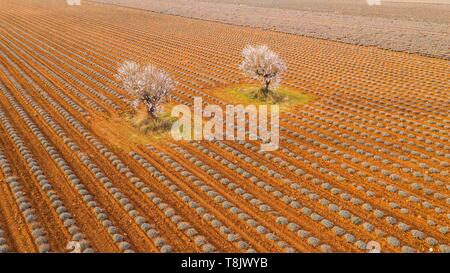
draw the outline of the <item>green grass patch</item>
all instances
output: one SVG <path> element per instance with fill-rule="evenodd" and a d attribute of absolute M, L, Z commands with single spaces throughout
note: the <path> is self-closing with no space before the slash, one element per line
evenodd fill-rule
<path fill-rule="evenodd" d="M 265 100 L 259 97 L 258 96 L 258 91 L 260 87 L 255 85 L 245 84 L 236 86 L 226 87 L 215 91 L 215 95 L 231 103 L 236 104 L 241 104 L 245 105 L 252 104 L 256 105 L 267 104 L 278 104 L 281 110 L 286 110 L 291 108 L 295 106 L 308 104 L 310 102 L 315 98 L 312 95 L 304 93 L 298 90 L 292 89 L 282 86 L 273 92 L 272 95 Z"/>
<path fill-rule="evenodd" d="M 165 110 L 159 114 L 159 118 L 155 119 L 149 117 L 146 111 L 140 110 L 133 113 L 126 113 L 122 116 L 136 129 L 136 131 L 142 134 L 151 135 L 154 139 L 163 138 L 170 132 L 172 125 L 178 118 L 171 117 L 170 113 L 171 107 L 165 107 Z"/>

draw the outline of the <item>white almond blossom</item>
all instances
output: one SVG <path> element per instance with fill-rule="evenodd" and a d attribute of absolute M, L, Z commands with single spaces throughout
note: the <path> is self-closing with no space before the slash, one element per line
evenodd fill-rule
<path fill-rule="evenodd" d="M 117 79 L 122 82 L 123 88 L 134 98 L 132 105 L 136 108 L 142 103 L 144 104 L 149 115 L 153 118 L 157 118 L 162 108 L 162 104 L 166 102 L 170 99 L 170 95 L 175 88 L 175 83 L 165 71 L 159 69 L 153 65 L 141 66 L 135 62 L 131 61 L 126 61 L 118 69 Z"/>
<path fill-rule="evenodd" d="M 279 86 L 281 79 L 281 74 L 287 70 L 287 66 L 281 58 L 266 45 L 255 46 L 247 45 L 242 52 L 243 60 L 239 67 L 244 73 L 253 79 L 260 81 L 263 85 L 260 91 L 265 96 L 267 96 L 271 90 L 275 89 Z"/>

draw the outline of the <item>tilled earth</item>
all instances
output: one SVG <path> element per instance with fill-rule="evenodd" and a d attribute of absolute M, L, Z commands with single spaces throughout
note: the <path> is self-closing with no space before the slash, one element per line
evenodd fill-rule
<path fill-rule="evenodd" d="M 376 46 L 381 48 L 412 53 L 419 53 L 424 55 L 450 59 L 450 4 L 396 3 L 382 1 L 382 6 L 369 6 L 366 1 L 352 0 L 313 1 L 307 0 L 296 1 L 292 0 L 273 1 L 267 0 L 260 1 L 248 0 L 173 0 L 169 1 L 157 0 L 93 0 L 97 2 L 108 3 L 194 18 L 273 30 L 367 46 Z"/>

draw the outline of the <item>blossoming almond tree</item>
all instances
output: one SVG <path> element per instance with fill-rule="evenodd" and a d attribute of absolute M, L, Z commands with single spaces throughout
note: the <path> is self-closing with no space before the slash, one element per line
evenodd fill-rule
<path fill-rule="evenodd" d="M 255 46 L 247 45 L 241 53 L 244 58 L 239 67 L 245 74 L 254 79 L 260 81 L 264 86 L 259 90 L 258 95 L 265 99 L 278 87 L 281 80 L 281 74 L 287 70 L 287 66 L 281 58 L 266 45 Z"/>
<path fill-rule="evenodd" d="M 134 61 L 126 61 L 118 69 L 117 79 L 122 82 L 123 88 L 134 98 L 133 105 L 136 109 L 142 102 L 145 106 L 148 114 L 152 119 L 157 119 L 158 115 L 162 108 L 162 104 L 166 102 L 170 99 L 170 95 L 175 88 L 175 83 L 165 71 L 159 69 L 152 65 L 149 65 L 142 67 Z"/>

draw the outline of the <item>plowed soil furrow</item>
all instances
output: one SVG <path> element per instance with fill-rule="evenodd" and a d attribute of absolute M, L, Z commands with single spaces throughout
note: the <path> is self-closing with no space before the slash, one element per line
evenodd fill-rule
<path fill-rule="evenodd" d="M 41 52 L 45 53 L 49 56 L 49 50 L 51 50 L 54 56 L 58 58 L 57 61 L 59 64 L 70 63 L 72 67 L 79 67 L 81 73 L 79 73 L 73 69 L 65 70 L 75 76 L 77 75 L 81 75 L 81 81 L 89 86 L 92 82 L 94 86 L 94 90 L 105 96 L 109 99 L 117 99 L 114 95 L 109 92 L 110 88 L 117 88 L 108 83 L 104 83 L 93 78 L 96 76 L 102 76 L 102 74 L 95 75 L 92 71 L 87 69 L 88 66 L 80 65 L 75 60 L 75 56 L 70 52 L 64 53 L 65 49 L 61 48 L 57 50 L 52 46 L 47 43 L 46 45 L 49 49 Z M 22 34 L 22 37 L 29 41 L 36 43 L 40 41 L 34 38 L 28 39 L 29 35 L 26 36 Z M 128 106 L 123 102 L 119 100 L 119 106 L 124 107 Z M 60 60 L 63 59 L 67 59 L 70 61 L 62 63 Z M 58 54 L 59 56 L 55 55 Z"/>
<path fill-rule="evenodd" d="M 284 186 L 281 180 L 269 178 L 267 174 L 262 173 L 259 169 L 252 167 L 248 164 L 244 164 L 240 159 L 236 158 L 233 163 L 240 165 L 246 170 L 257 177 L 270 184 L 275 185 L 286 190 L 291 191 L 289 187 L 284 188 Z M 289 218 L 299 218 L 300 211 L 282 202 L 271 196 L 272 198 L 267 201 L 270 206 L 282 212 Z M 297 198 L 294 200 L 300 202 L 300 204 L 305 205 L 320 213 L 322 216 L 329 212 L 325 209 L 322 209 L 305 197 L 293 191 L 295 197 Z M 321 226 L 317 226 L 317 222 L 312 221 L 309 217 L 304 217 L 298 224 L 310 222 L 311 226 L 315 226 L 313 233 L 320 231 L 316 237 L 318 236 L 326 238 L 325 234 L 330 234 L 331 237 L 332 232 Z M 347 248 L 347 251 L 356 251 L 356 247 L 340 238 L 336 238 L 335 241 L 338 245 L 340 249 Z M 267 192 L 260 188 L 255 186 L 249 191 L 256 195 L 266 199 Z M 213 151 L 221 155 L 227 152 L 222 150 L 213 145 L 205 144 L 204 146 Z M 354 228 L 344 223 L 338 223 L 343 227 L 347 228 L 349 230 L 353 230 Z M 329 214 L 329 220 L 334 220 L 333 216 Z M 363 241 L 369 241 L 368 239 Z"/>
<path fill-rule="evenodd" d="M 220 211 L 220 208 L 214 206 L 209 202 L 203 199 L 199 193 L 189 186 L 184 184 L 187 183 L 173 172 L 169 171 L 170 169 L 166 166 L 153 155 L 146 149 L 141 150 L 146 154 L 147 154 L 146 158 L 152 165 L 157 166 L 158 170 L 175 183 L 186 192 L 190 193 L 191 196 L 196 196 L 195 200 L 210 211 L 214 212 L 218 210 Z M 264 252 L 273 251 L 277 249 L 276 247 L 268 243 L 263 242 L 252 237 L 247 234 L 241 234 L 249 228 L 241 223 L 237 223 L 229 220 L 230 214 L 226 212 L 217 212 L 213 214 L 228 227 L 235 231 L 235 232 L 240 233 L 242 237 L 248 241 L 254 246 L 257 251 Z"/>
<path fill-rule="evenodd" d="M 146 237 L 147 236 L 142 234 L 139 236 L 135 236 L 142 232 L 143 231 L 135 230 L 134 232 L 130 232 L 130 231 L 134 229 L 130 227 L 130 223 L 125 220 L 129 217 L 123 215 L 116 218 L 121 219 L 122 223 L 130 233 L 130 236 L 133 236 L 136 241 L 138 242 L 137 245 L 141 244 L 142 249 L 141 247 L 139 250 L 144 251 L 149 251 L 153 250 L 146 247 L 149 245 L 149 241 L 143 244 L 142 236 Z M 118 209 L 116 205 L 113 215 L 115 215 L 119 212 L 124 210 L 122 208 Z M 109 207 L 111 207 L 111 201 L 111 197 L 109 197 L 110 199 L 108 206 Z M 61 144 L 62 140 L 58 140 L 54 142 L 56 143 L 60 142 Z M 72 151 L 72 157 L 76 159 L 76 157 Z M 98 190 L 98 187 L 94 187 L 91 189 L 95 190 Z M 109 172 L 106 173 L 113 173 L 118 171 L 113 170 L 115 171 Z M 152 211 L 151 209 L 147 209 L 146 211 Z M 68 162 L 72 161 L 69 158 Z M 44 103 L 40 105 L 45 105 L 45 103 Z M 114 203 L 116 203 L 116 201 L 112 201 Z M 81 164 L 77 162 L 78 163 L 77 165 Z M 108 251 L 112 251 L 110 250 L 105 250 Z M 81 147 L 83 147 L 82 144 Z M 127 219 L 130 220 L 132 219 Z"/>
<path fill-rule="evenodd" d="M 235 205 L 244 211 L 254 219 L 256 219 L 261 223 L 263 223 L 267 226 L 276 234 L 282 234 L 282 238 L 289 238 L 288 242 L 289 242 L 300 251 L 313 251 L 313 248 L 312 248 L 303 242 L 299 241 L 298 237 L 295 236 L 291 233 L 285 229 L 279 228 L 277 226 L 273 226 L 273 222 L 275 222 L 275 218 L 270 216 L 262 217 L 258 214 L 262 213 L 257 209 L 252 207 L 245 203 L 245 201 L 241 199 L 231 192 L 227 192 L 230 190 L 216 181 L 202 170 L 200 170 L 193 165 L 187 169 L 193 173 L 203 181 L 209 185 L 215 190 L 227 197 L 227 199 L 232 200 L 233 204 L 234 203 L 238 205 Z M 177 158 L 177 162 L 183 162 L 186 167 L 188 161 L 181 156 L 177 154 L 169 149 L 164 149 L 168 154 L 174 158 Z M 237 182 L 242 178 L 236 177 L 236 175 L 226 173 L 223 169 L 219 169 L 221 173 L 225 173 L 227 178 L 234 182 Z M 208 161 L 207 164 L 214 167 L 213 161 Z M 263 201 L 265 199 L 259 198 Z M 319 234 L 314 234 L 317 236 Z"/>
<path fill-rule="evenodd" d="M 138 51 L 133 52 L 132 58 L 135 58 L 135 56 L 141 54 L 141 50 L 136 50 Z M 167 61 L 167 58 L 160 58 L 159 61 L 161 61 L 166 62 L 169 64 L 171 64 L 171 62 L 168 62 Z M 98 33 L 98 35 L 96 35 L 97 38 L 104 35 L 101 34 L 103 33 Z M 152 58 L 151 55 L 150 56 L 142 55 L 146 57 L 144 58 L 148 58 L 148 57 Z M 129 47 L 128 47 L 125 48 L 124 46 L 125 50 L 129 50 Z M 86 28 L 81 28 L 81 31 L 85 31 L 84 29 Z M 179 70 L 182 67 L 178 67 Z M 105 48 L 108 50 L 109 50 L 109 48 Z M 155 51 L 152 55 L 156 53 Z M 176 61 L 172 63 L 177 63 Z M 150 51 L 146 51 L 148 52 L 150 53 Z"/>
<path fill-rule="evenodd" d="M 141 166 L 136 162 L 130 159 L 128 163 L 130 167 L 137 171 L 138 176 L 143 179 L 142 181 L 151 188 L 153 192 L 157 193 L 164 201 L 170 205 L 181 215 L 187 216 L 185 220 L 187 220 L 192 224 L 195 229 L 199 231 L 200 235 L 204 235 L 207 234 L 211 244 L 215 246 L 219 249 L 223 251 L 230 251 L 234 249 L 234 246 L 217 233 L 212 234 L 208 234 L 210 230 L 210 225 L 202 218 L 194 212 L 192 208 L 190 208 L 175 195 L 158 181 L 150 172 Z"/>
<path fill-rule="evenodd" d="M 344 159 L 332 153 L 322 150 L 316 149 L 321 153 L 327 156 L 332 157 L 338 162 L 335 164 L 331 164 L 327 162 L 322 161 L 321 164 L 322 167 L 326 167 L 331 169 L 344 177 L 349 177 L 349 181 L 353 181 L 357 180 L 356 175 L 351 175 L 347 172 L 345 172 L 338 166 L 343 163 L 350 167 L 355 169 L 359 169 L 361 167 L 350 160 Z M 389 181 L 390 183 L 407 192 L 411 192 L 412 190 L 410 186 L 407 185 L 410 178 L 412 181 L 412 177 L 404 177 L 405 181 L 403 183 L 394 181 Z M 285 142 L 286 147 L 288 147 L 308 158 L 311 160 L 314 157 L 310 154 L 302 151 L 296 147 L 294 147 Z M 380 173 L 375 173 L 371 172 L 367 174 L 369 174 L 373 177 L 379 178 L 381 180 L 389 180 Z M 432 204 L 445 207 L 445 201 L 433 200 L 429 200 Z M 380 164 L 369 159 L 366 161 L 371 163 L 375 166 L 379 166 L 381 169 L 386 168 Z M 370 188 L 384 191 L 386 189 L 380 187 L 376 185 L 366 185 Z M 426 194 L 421 191 L 413 191 L 417 196 L 421 197 L 426 198 Z M 423 217 L 429 212 L 417 205 L 418 212 L 422 212 Z M 354 152 L 348 152 L 345 154 L 349 154 L 358 158 L 358 155 Z M 298 139 L 294 140 L 304 145 L 308 144 Z M 395 198 L 399 197 L 389 193 L 383 193 L 389 195 Z M 296 131 L 299 133 L 308 136 L 306 132 Z M 321 140 L 321 143 L 330 144 L 330 142 L 324 141 Z M 315 136 L 309 135 L 310 138 Z M 295 127 L 291 127 L 291 129 L 295 129 Z M 290 136 L 291 140 L 294 137 Z"/>
<path fill-rule="evenodd" d="M 316 115 L 313 120 L 316 128 L 310 128 L 328 135 L 332 134 L 334 140 L 338 140 L 347 143 L 365 151 L 369 152 L 374 154 L 378 152 L 373 146 L 369 147 L 358 141 L 362 140 L 361 135 L 349 130 L 348 128 L 362 127 L 363 125 L 356 122 L 351 122 L 353 123 L 343 121 L 339 122 L 343 125 L 348 127 L 341 129 L 335 126 L 330 126 L 329 123 L 333 121 L 329 120 L 325 124 L 324 120 L 321 121 L 317 119 Z M 412 162 L 401 162 L 398 158 L 385 153 L 382 157 L 391 161 L 390 165 L 391 164 L 397 163 L 406 167 L 410 167 L 413 169 L 419 169 L 417 165 Z M 388 140 L 392 141 L 400 138 L 402 136 L 393 134 L 390 131 L 389 134 Z M 442 191 L 448 194 L 449 190 L 441 189 L 443 188 L 436 185 L 432 184 L 429 186 L 439 191 Z M 293 124 L 292 123 L 291 130 L 296 131 L 300 133 L 302 130 Z M 434 167 L 441 168 L 440 164 L 439 164 L 433 160 L 430 167 Z M 370 158 L 365 159 L 376 165 L 381 166 L 380 163 Z M 436 176 L 441 179 L 446 179 L 442 174 L 429 174 L 432 176 Z M 343 135 L 335 132 L 339 131 L 341 132 L 345 130 L 347 137 L 344 139 Z M 294 119 L 288 121 L 299 124 L 300 120 L 294 117 Z M 391 145 L 385 145 L 385 147 L 391 149 L 391 150 L 396 148 Z M 330 140 L 323 139 L 322 142 L 327 142 Z M 413 181 L 413 176 L 409 178 Z M 284 125 L 289 127 L 289 124 Z M 355 139 L 350 138 L 353 136 Z M 321 126 L 322 124 L 325 128 Z"/>
<path fill-rule="evenodd" d="M 15 244 L 12 238 L 12 236 L 8 229 L 7 230 L 5 226 L 8 224 L 6 220 L 6 217 L 2 215 L 1 210 L 1 205 L 0 207 L 0 231 L 2 234 L 1 233 L 0 237 L 2 240 L 2 246 L 1 244 L 2 249 L 2 253 L 11 252 L 17 252 Z M 7 205 L 3 205 L 4 207 Z"/>
<path fill-rule="evenodd" d="M 423 226 L 425 223 L 425 219 L 427 218 L 426 214 L 420 215 L 418 217 L 423 219 L 418 219 L 419 223 L 411 223 L 410 219 L 405 218 L 399 213 L 397 212 L 393 214 L 397 217 L 398 217 L 408 224 L 413 224 L 413 226 L 418 226 L 416 227 Z M 428 230 L 428 234 L 434 235 L 433 236 L 441 241 L 445 241 L 446 240 L 444 236 L 433 230 Z M 427 247 L 424 247 L 424 243 L 416 244 L 413 237 L 412 239 L 407 239 L 406 241 L 418 248 L 421 249 L 427 249 Z M 365 219 L 370 218 L 375 219 L 378 224 L 377 226 L 386 226 L 386 224 L 381 221 L 377 219 L 372 215 L 363 215 L 364 220 Z M 400 232 L 396 230 L 391 228 L 387 228 L 392 232 Z M 362 214 L 368 214 L 366 213 L 360 209 L 360 214 L 362 211 Z M 390 249 L 390 247 L 385 245 L 385 249 Z M 358 196 L 364 199 L 364 195 L 363 195 Z M 354 208 L 350 208 L 350 210 L 354 211 Z M 350 188 L 350 192 L 354 190 Z M 330 194 L 325 192 L 325 195 Z M 386 207 L 389 208 L 389 207 L 386 203 Z M 315 169 L 311 171 L 315 172 Z M 321 188 L 318 189 L 321 190 Z"/>
<path fill-rule="evenodd" d="M 48 58 L 45 60 L 41 57 L 42 55 L 38 53 L 36 59 L 53 73 L 57 75 L 66 82 L 73 86 L 75 88 L 81 90 L 85 89 L 81 86 L 79 81 L 78 83 L 74 78 L 75 75 L 68 76 L 64 73 L 69 73 L 71 71 L 66 64 L 62 64 L 58 65 L 55 61 Z M 84 92 L 90 99 L 94 101 L 104 109 L 108 113 L 106 109 L 110 108 L 106 102 L 102 101 L 95 95 L 89 92 Z M 28 45 L 25 50 L 23 47 L 22 49 L 29 53 L 32 53 L 37 50 L 32 49 Z M 23 45 L 23 43 L 16 38 L 16 40 L 19 44 Z M 82 82 L 84 81 L 79 79 L 77 80 Z M 66 71 L 63 73 L 60 71 Z M 7 34 L 4 36 L 8 36 Z"/>
<path fill-rule="evenodd" d="M 6 178 L 0 170 L 0 179 L 3 183 L 0 183 L 0 191 L 1 195 L 0 202 L 0 219 L 1 227 L 5 233 L 5 237 L 7 240 L 7 244 L 10 252 L 24 252 L 28 253 L 38 251 L 34 243 L 33 238 L 25 220 L 21 215 L 21 213 L 8 186 L 5 181 Z M 5 150 L 6 136 L 1 132 L 0 147 L 4 152 Z M 14 171 L 14 175 L 19 173 Z"/>
<path fill-rule="evenodd" d="M 54 99 L 62 96 L 59 94 L 55 94 L 57 87 L 49 82 L 47 82 L 48 79 L 36 69 L 30 66 L 22 60 L 17 58 L 20 57 L 8 48 L 4 47 L 1 43 L 0 45 L 4 50 L 3 54 L 9 58 L 9 60 L 13 61 L 16 66 L 24 73 L 31 78 L 34 83 L 41 89 L 45 89 L 49 91 L 48 95 Z M 75 104 L 74 100 L 71 100 L 68 96 L 64 94 L 64 97 L 68 98 L 69 101 L 67 101 L 62 98 L 61 101 L 62 105 L 64 105 L 66 109 L 73 109 L 74 113 L 79 119 L 83 119 L 88 118 L 87 112 L 83 110 L 79 112 L 79 109 L 72 108 L 71 101 Z"/>
<path fill-rule="evenodd" d="M 124 210 L 124 209 L 118 206 L 117 202 L 110 197 L 108 193 L 103 192 L 95 185 L 96 177 L 89 172 L 88 168 L 79 161 L 75 152 L 65 145 L 62 139 L 53 138 L 51 133 L 49 135 L 55 146 L 67 156 L 65 159 L 70 165 L 77 166 L 77 168 L 73 168 L 78 177 L 83 181 L 87 182 L 85 184 L 90 191 L 99 199 L 95 200 L 103 206 L 112 218 L 113 222 L 119 223 L 120 229 L 127 231 L 132 238 L 131 242 L 136 241 L 136 246 L 138 251 L 149 251 L 153 249 L 147 248 L 147 241 L 142 246 L 142 237 L 135 235 L 139 233 L 139 229 L 136 230 L 129 221 L 128 216 Z M 116 249 L 112 242 L 105 238 L 105 246 L 109 247 L 108 252 L 115 251 Z M 97 224 L 96 231 L 106 238 L 106 232 L 99 222 Z M 46 124 L 45 120 L 42 120 L 43 129 L 44 128 L 49 131 L 53 130 Z M 91 213 L 90 217 L 95 218 L 96 216 Z M 35 112 L 34 115 L 38 118 L 39 114 Z M 40 105 L 46 105 L 42 101 Z M 129 232 L 134 229 L 134 232 Z"/>
<path fill-rule="evenodd" d="M 15 52 L 18 56 L 22 56 L 24 58 L 21 60 L 26 60 L 28 64 L 41 74 L 46 79 L 51 83 L 51 85 L 62 90 L 67 90 L 67 89 L 64 84 L 64 82 L 59 79 L 52 77 L 48 74 L 48 70 L 42 68 L 40 62 L 31 62 L 30 58 L 27 57 L 30 55 L 22 55 L 22 52 L 16 51 Z M 86 100 L 86 97 L 82 98 L 76 98 L 79 96 L 74 95 L 70 92 L 66 92 L 65 95 L 69 97 L 74 101 L 78 102 L 80 104 Z M 41 82 L 41 78 L 35 81 Z M 9 48 L 10 49 L 14 50 L 14 46 Z M 33 73 L 28 74 L 32 77 L 33 77 Z M 86 103 L 90 106 L 91 106 L 90 102 Z"/>
<path fill-rule="evenodd" d="M 146 209 L 146 211 L 152 211 L 155 209 Z M 160 218 L 158 217 L 154 218 L 156 219 Z M 142 203 L 140 200 L 139 203 Z M 163 224 L 163 226 L 164 226 L 164 225 Z M 144 234 L 144 236 L 145 236 L 145 235 Z"/>
<path fill-rule="evenodd" d="M 373 214 L 365 212 L 364 210 L 353 205 L 349 202 L 344 202 L 343 200 L 329 195 L 331 194 L 318 186 L 314 186 L 314 184 L 310 184 L 310 188 L 311 188 L 322 196 L 328 196 L 327 199 L 339 205 L 340 208 L 350 211 L 355 215 L 377 227 L 381 230 L 390 234 L 399 233 L 402 241 L 406 242 L 410 245 L 424 249 L 424 245 L 421 243 L 417 245 L 413 238 L 403 235 L 400 230 L 389 226 L 382 220 L 376 218 Z M 342 219 L 333 217 L 339 225 L 354 230 L 356 234 L 367 234 L 373 241 L 377 238 L 374 234 L 370 234 L 360 226 L 353 225 L 349 220 L 345 223 Z M 379 203 L 372 200 L 367 200 L 366 196 L 360 194 L 351 187 L 350 187 L 341 184 L 336 186 L 342 189 L 347 190 L 360 199 L 372 205 L 373 208 L 377 208 Z M 425 225 L 424 220 L 413 221 L 409 218 L 403 216 L 399 213 L 391 210 L 389 214 L 394 216 L 398 219 L 415 227 L 420 227 Z M 445 241 L 445 237 L 438 233 L 429 229 L 427 233 L 432 235 L 437 239 L 441 241 Z M 321 177 L 325 181 L 335 185 L 334 182 L 326 177 L 322 177 L 314 173 L 314 169 L 303 168 L 313 174 L 317 177 Z M 284 187 L 286 191 L 291 192 L 292 195 L 300 199 L 302 196 L 288 187 Z M 297 177 L 287 170 L 285 171 L 284 176 L 295 180 Z M 269 166 L 276 167 L 275 163 L 265 160 L 264 165 Z M 390 208 L 386 203 L 386 206 L 379 206 L 380 209 Z M 292 147 L 288 147 L 291 151 L 296 152 Z M 259 160 L 263 161 L 263 157 Z M 386 245 L 385 248 L 390 249 Z M 311 205 L 312 208 L 315 205 Z"/>
<path fill-rule="evenodd" d="M 42 168 L 46 170 L 47 176 L 51 181 L 57 181 L 57 183 L 53 183 L 53 189 L 60 194 L 64 193 L 63 202 L 72 214 L 79 225 L 81 230 L 88 236 L 88 240 L 101 251 L 111 251 L 112 249 L 108 247 L 108 243 L 104 244 L 106 232 L 98 232 L 102 229 L 97 230 L 93 230 L 87 227 L 93 227 L 97 226 L 99 229 L 99 224 L 95 219 L 91 212 L 71 188 L 54 161 L 47 153 L 46 151 L 36 139 L 28 134 L 26 137 L 27 141 L 32 144 L 30 148 L 34 155 L 39 155 L 46 159 L 42 161 L 39 161 Z M 49 230 L 49 233 L 58 232 L 59 236 L 53 235 L 48 237 L 58 237 L 59 239 L 55 245 L 55 251 L 64 251 L 67 245 L 71 240 L 70 234 L 62 224 L 61 222 L 61 227 Z M 45 208 L 47 212 L 43 215 L 53 215 L 57 218 L 46 221 L 47 224 L 54 224 L 60 222 L 56 213 L 47 199 L 41 203 Z M 12 120 L 16 121 L 16 124 L 22 124 L 20 117 L 16 117 L 15 115 L 11 115 Z M 29 131 L 27 128 L 20 126 L 19 131 L 25 136 Z M 14 113 L 15 111 L 8 105 L 4 105 L 5 109 L 9 109 L 8 113 Z"/>
<path fill-rule="evenodd" d="M 378 224 L 378 226 L 385 226 L 385 224 L 381 221 L 377 219 L 372 215 L 364 215 L 368 213 L 366 213 L 360 209 L 359 211 L 363 213 L 362 218 L 367 219 L 369 219 L 367 217 L 374 219 L 375 219 Z M 424 224 L 424 220 L 422 220 L 427 218 L 425 213 L 418 217 L 423 217 L 423 219 L 419 220 L 419 224 L 414 224 L 414 226 L 420 226 Z M 316 172 L 316 170 L 312 169 L 310 169 L 311 173 L 315 173 L 317 175 L 318 173 L 319 177 L 321 177 L 326 181 L 328 181 L 328 177 L 322 177 L 323 176 L 321 174 Z M 431 231 L 433 235 L 437 238 L 442 238 L 442 235 L 433 231 Z M 394 213 L 395 216 L 400 217 L 400 220 L 401 219 L 406 217 L 402 217 L 402 215 L 398 213 Z M 362 195 L 357 196 L 361 198 L 364 200 L 366 196 Z M 294 148 L 293 148 L 286 144 L 288 148 L 289 147 L 294 150 L 299 150 Z M 325 191 L 323 196 L 329 195 L 328 194 L 330 193 L 326 192 Z M 320 187 L 316 187 L 319 191 L 323 191 Z M 347 209 L 354 211 L 354 208 L 351 208 L 347 207 Z M 407 220 L 405 222 L 411 224 L 411 222 Z M 351 188 L 349 188 L 350 192 L 354 190 Z M 291 178 L 296 179 L 295 175 Z M 261 177 L 264 177 L 264 174 L 261 174 Z M 411 240 L 409 240 L 409 242 L 414 242 Z M 289 187 L 286 188 L 290 191 Z M 339 200 L 340 203 L 343 200 Z M 274 163 L 270 163 L 268 164 L 272 164 Z M 245 163 L 240 163 L 243 164 Z M 297 195 L 299 194 L 294 194 Z M 390 206 L 385 206 L 388 207 Z"/>
<path fill-rule="evenodd" d="M 363 218 L 366 219 L 367 219 L 367 217 L 371 218 L 376 219 L 374 216 L 369 214 L 369 216 L 364 215 Z M 386 225 L 382 222 L 378 220 L 376 221 L 380 224 L 377 226 L 383 226 Z M 441 235 L 435 232 L 433 232 L 436 237 L 437 235 L 437 238 L 443 237 Z M 323 190 L 319 187 L 318 189 L 321 191 Z M 309 170 L 312 171 L 314 174 L 315 170 L 314 170 Z M 325 196 L 330 193 L 326 193 L 325 191 Z M 354 210 L 354 208 L 350 208 L 350 210 Z M 364 200 L 364 196 L 359 196 L 362 197 Z M 366 214 L 364 211 L 361 213 Z M 418 225 L 415 226 L 420 226 L 420 224 Z M 410 239 L 409 242 L 412 242 Z M 295 179 L 295 175 L 293 178 Z M 326 177 L 323 179 L 327 179 Z M 423 224 L 423 220 L 422 222 L 421 224 Z M 424 248 L 422 247 L 421 247 L 422 249 Z M 268 163 L 271 164 L 273 163 Z M 263 174 L 262 177 L 264 176 Z M 289 187 L 288 189 L 290 190 Z M 408 222 L 410 221 L 405 221 Z M 422 246 L 421 244 L 420 246 Z M 397 214 L 398 216 L 398 213 Z M 444 240 L 445 242 L 445 239 Z M 388 248 L 389 250 L 389 247 Z"/>
<path fill-rule="evenodd" d="M 52 66 L 46 66 L 47 62 L 42 59 L 47 57 L 40 55 L 34 55 L 33 58 L 37 60 L 37 64 L 41 67 L 45 67 L 45 71 L 51 75 L 56 75 L 59 82 L 63 84 L 61 88 L 66 90 L 66 86 L 70 86 L 72 92 L 78 92 L 76 88 L 77 84 L 72 76 L 66 72 L 63 73 L 59 70 L 55 68 L 51 69 Z M 88 92 L 85 92 L 90 94 L 84 94 L 80 95 L 76 94 L 78 97 L 83 96 L 82 99 L 89 102 L 86 102 L 91 105 L 93 104 L 97 111 L 101 111 L 105 112 L 104 108 L 100 108 L 99 104 L 94 103 L 96 97 Z M 20 49 L 27 54 L 32 54 L 33 50 L 27 45 L 17 40 L 17 39 L 13 37 L 11 38 L 21 45 Z M 52 82 L 57 86 L 60 84 L 57 82 Z M 6 41 L 8 36 L 6 34 L 4 37 Z M 55 65 L 52 61 L 52 65 Z M 8 40 L 11 44 L 13 43 Z"/>

